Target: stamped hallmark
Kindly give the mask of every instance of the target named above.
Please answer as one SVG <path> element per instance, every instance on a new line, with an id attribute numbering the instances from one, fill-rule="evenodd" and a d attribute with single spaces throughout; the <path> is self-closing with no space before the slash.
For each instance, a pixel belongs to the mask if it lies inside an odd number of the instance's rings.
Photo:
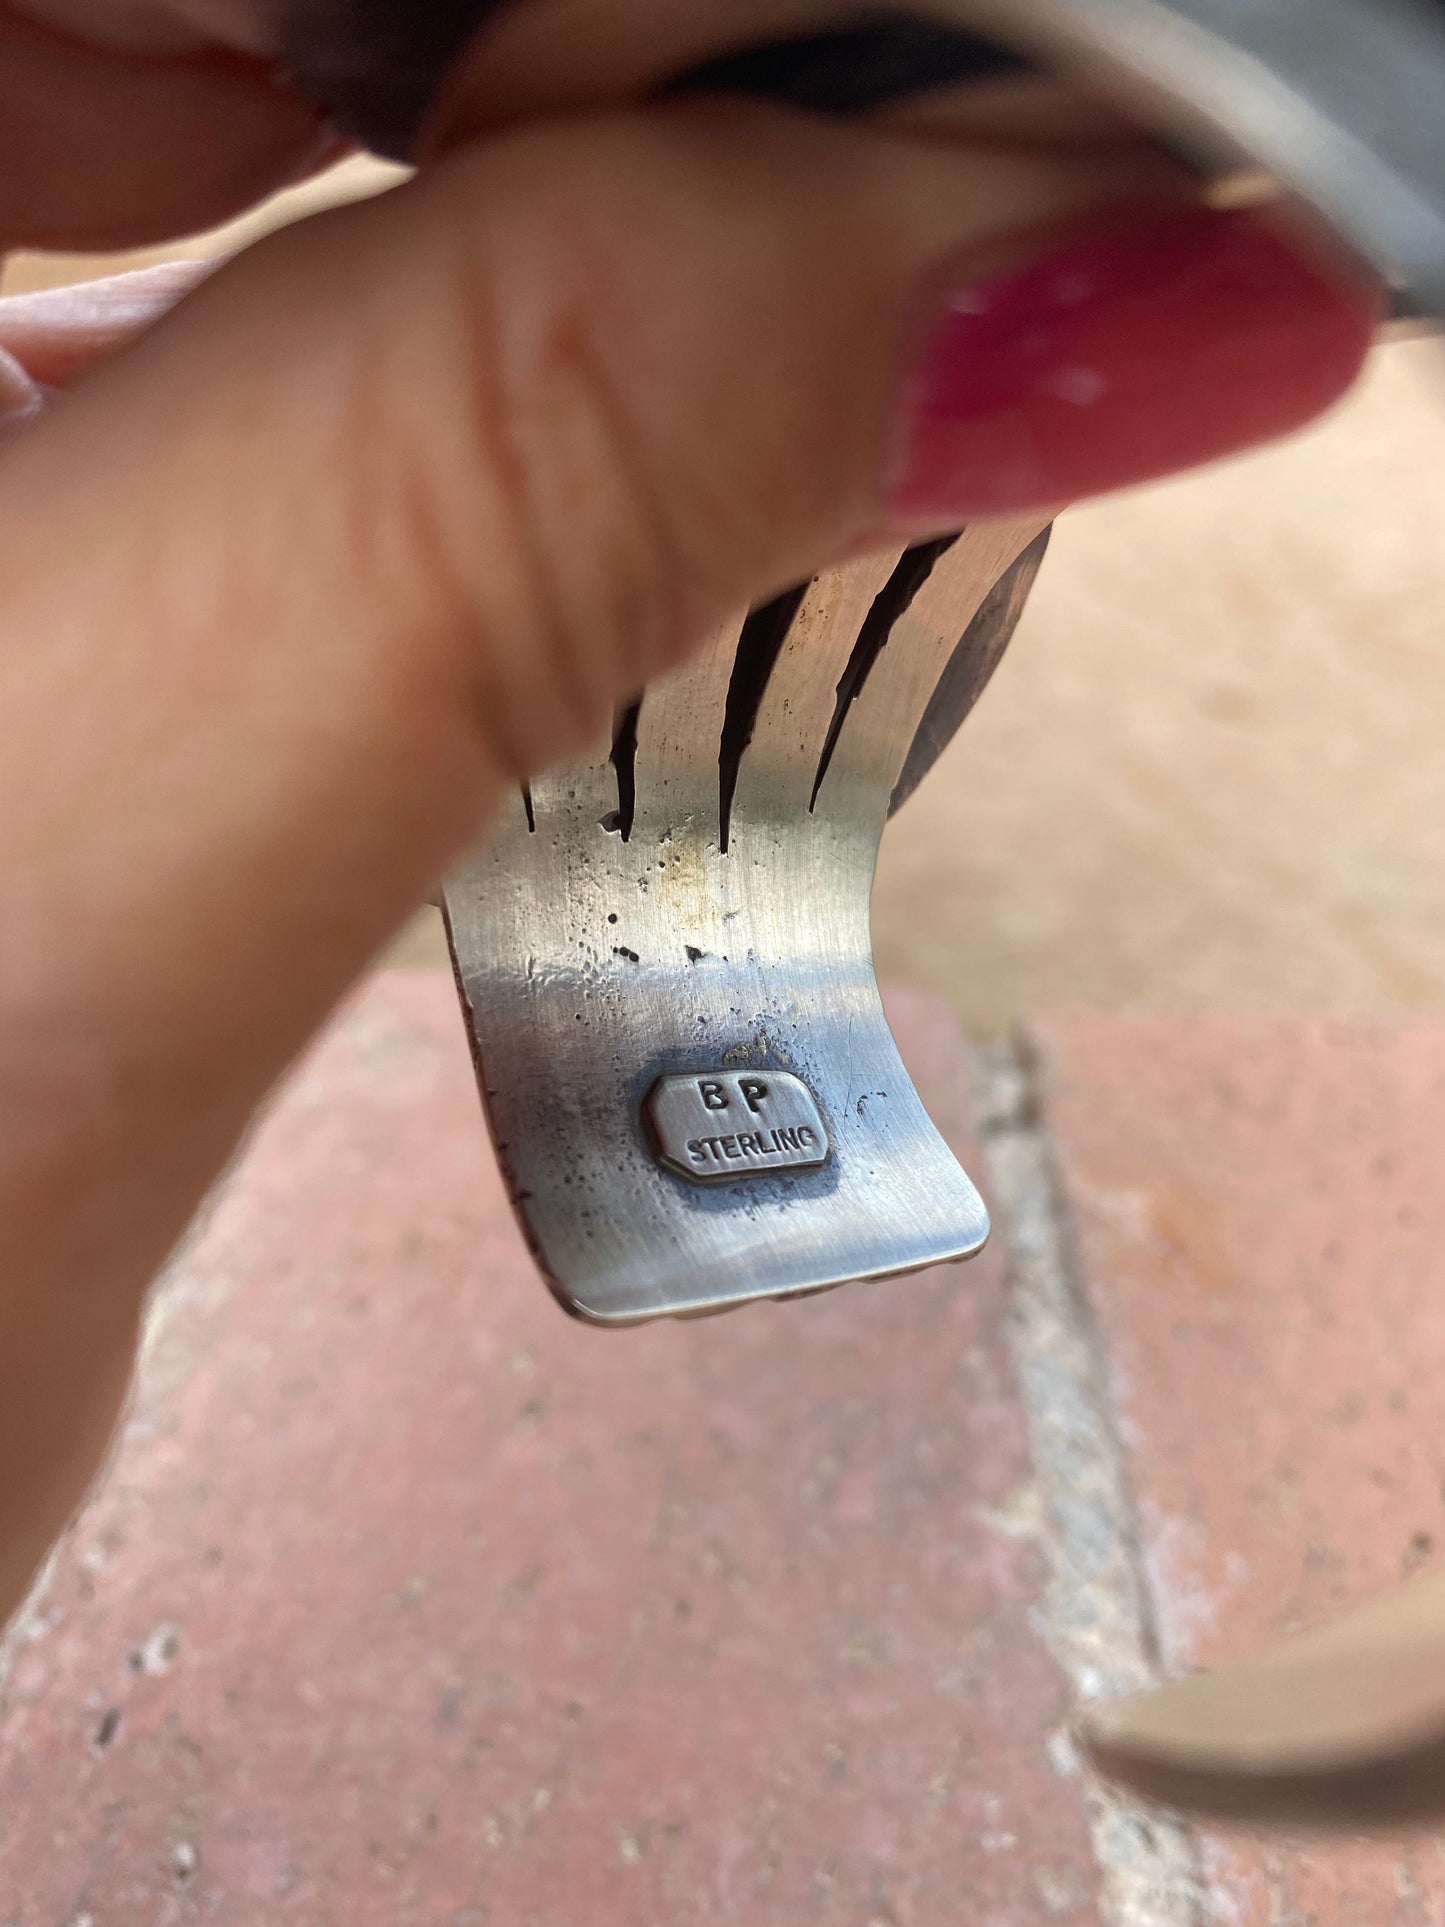
<path id="1" fill-rule="evenodd" d="M 698 1183 L 716 1183 L 769 1172 L 818 1168 L 828 1160 L 828 1137 L 812 1095 L 800 1079 L 791 1073 L 711 1071 L 661 1077 L 650 1089 L 643 1105 L 658 1160 L 664 1167 Z"/>

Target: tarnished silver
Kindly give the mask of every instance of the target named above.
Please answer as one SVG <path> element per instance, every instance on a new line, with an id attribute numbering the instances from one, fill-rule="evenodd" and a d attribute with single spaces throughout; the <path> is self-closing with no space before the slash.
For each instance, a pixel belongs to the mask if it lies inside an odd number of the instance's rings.
<path id="1" fill-rule="evenodd" d="M 972 1256 L 989 1229 L 979 1195 L 926 1115 L 889 1033 L 874 980 L 867 909 L 879 836 L 916 740 L 933 743 L 961 718 L 997 661 L 1042 547 L 1036 518 L 861 560 L 723 627 L 692 666 L 652 687 L 589 761 L 545 779 L 514 801 L 488 844 L 445 887 L 445 914 L 497 1153 L 537 1260 L 564 1306 L 602 1325 L 706 1312 Z M 761 1169 L 699 1185 L 686 1143 L 719 1130 L 656 1131 L 658 1080 L 723 1081 L 747 1109 L 744 1080 L 767 1086 L 798 1078 L 828 1147 L 817 1168 Z"/>

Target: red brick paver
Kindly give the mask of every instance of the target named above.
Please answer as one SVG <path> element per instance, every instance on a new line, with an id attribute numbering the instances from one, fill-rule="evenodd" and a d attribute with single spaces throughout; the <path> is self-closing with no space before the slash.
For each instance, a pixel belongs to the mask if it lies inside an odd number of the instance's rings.
<path id="1" fill-rule="evenodd" d="M 1037 1028 L 1047 1125 L 1064 1179 L 1089 1305 L 1099 1324 L 1138 1509 L 1148 1576 L 1166 1664 L 1175 1669 L 1246 1649 L 1438 1562 L 1445 1539 L 1445 1436 L 1438 1419 L 1445 1378 L 1445 1025 L 1424 1021 L 1377 1025 L 1217 1017 L 1188 1020 L 1053 1019 Z M 1445 1922 L 1445 1851 L 1437 1838 L 1371 1846 L 1263 1847 L 1237 1838 L 1207 1842 L 1218 1920 L 1242 1927 L 1384 1927 L 1385 1923 Z"/>
<path id="2" fill-rule="evenodd" d="M 567 1322 L 530 1271 L 491 1169 L 450 984 L 419 975 L 381 980 L 357 1001 L 285 1091 L 179 1269 L 116 1460 L 69 1543 L 10 1678 L 0 1730 L 0 1922 L 22 1927 L 171 1927 L 172 1923 L 344 1923 L 344 1927 L 810 1927 L 1069 1927 L 1095 1919 L 1094 1879 L 1075 1788 L 1048 1764 L 1065 1693 L 1029 1622 L 1044 1578 L 1038 1547 L 1007 1527 L 1029 1467 L 1003 1337 L 997 1261 L 699 1324 L 603 1334 Z M 894 1012 L 941 1125 L 963 1132 L 964 1053 L 937 1005 L 907 999 Z"/>

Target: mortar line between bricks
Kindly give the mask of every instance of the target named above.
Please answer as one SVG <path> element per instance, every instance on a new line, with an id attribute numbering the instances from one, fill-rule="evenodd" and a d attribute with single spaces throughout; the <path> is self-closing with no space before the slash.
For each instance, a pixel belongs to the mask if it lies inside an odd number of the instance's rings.
<path id="1" fill-rule="evenodd" d="M 979 1051 L 975 1058 L 979 1137 L 1004 1251 L 1008 1338 L 1027 1416 L 1041 1540 L 1049 1561 L 1050 1578 L 1039 1630 L 1078 1699 L 1130 1692 L 1157 1678 L 1153 1615 L 1126 1461 L 1109 1400 L 1101 1344 L 1080 1285 L 1066 1200 L 1042 1119 L 1035 1062 L 1024 1037 Z M 1086 1774 L 1070 1749 L 1066 1766 L 1079 1777 L 1080 1793 L 1101 1877 L 1101 1913 L 1111 1927 L 1200 1927 L 1209 1918 L 1199 1842 L 1188 1826 L 1119 1798 Z"/>

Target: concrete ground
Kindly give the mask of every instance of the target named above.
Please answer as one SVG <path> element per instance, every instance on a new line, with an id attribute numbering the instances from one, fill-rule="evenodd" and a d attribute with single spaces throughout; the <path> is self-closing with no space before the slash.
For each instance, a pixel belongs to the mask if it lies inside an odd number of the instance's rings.
<path id="1" fill-rule="evenodd" d="M 874 907 L 879 971 L 935 989 L 980 1036 L 999 1032 L 1021 1012 L 1040 1007 L 1253 1006 L 1366 1009 L 1436 1003 L 1445 995 L 1445 848 L 1445 671 L 1440 633 L 1445 602 L 1445 352 L 1428 340 L 1383 348 L 1360 391 L 1325 424 L 1280 449 L 1066 514 L 1010 653 L 974 718 L 885 841 Z M 39 285 L 122 264 L 107 259 L 16 259 L 6 286 Z M 425 911 L 396 947 L 401 961 L 443 962 L 439 920 Z M 388 177 L 356 162 L 343 180 L 370 188 Z M 282 210 L 304 209 L 331 185 L 283 198 Z M 242 237 L 278 217 L 274 210 L 227 233 Z"/>

